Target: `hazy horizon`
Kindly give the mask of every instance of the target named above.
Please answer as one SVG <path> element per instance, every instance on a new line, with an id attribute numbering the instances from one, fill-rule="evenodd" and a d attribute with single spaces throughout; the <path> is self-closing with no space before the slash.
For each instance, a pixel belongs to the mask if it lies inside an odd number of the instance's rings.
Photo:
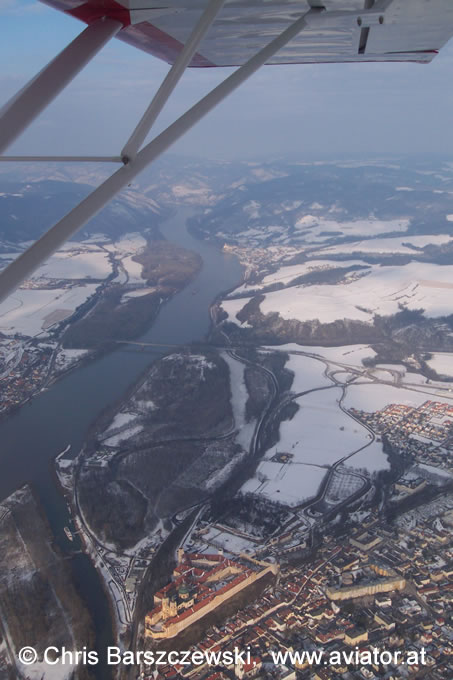
<path id="1" fill-rule="evenodd" d="M 171 149 L 173 153 L 234 160 L 262 156 L 364 154 L 453 153 L 453 140 L 450 134 L 453 97 L 449 84 L 453 71 L 453 44 L 450 40 L 430 65 L 374 63 L 264 67 Z M 118 154 L 166 73 L 169 65 L 114 39 L 7 152 L 11 154 Z M 0 0 L 2 23 L 0 54 L 6 67 L 0 77 L 1 106 L 84 28 L 83 24 L 38 2 L 23 0 Z M 189 69 L 155 126 L 155 135 L 234 69 Z"/>

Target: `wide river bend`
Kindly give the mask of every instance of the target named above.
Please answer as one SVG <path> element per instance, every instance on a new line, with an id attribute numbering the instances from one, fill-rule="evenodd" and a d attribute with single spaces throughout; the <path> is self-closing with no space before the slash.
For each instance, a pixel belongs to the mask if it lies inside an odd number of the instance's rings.
<path id="1" fill-rule="evenodd" d="M 46 513 L 57 543 L 67 554 L 70 547 L 62 528 L 70 522 L 65 501 L 56 486 L 53 473 L 53 458 L 69 444 L 74 453 L 80 450 L 89 427 L 105 407 L 120 400 L 130 385 L 134 383 L 145 368 L 165 352 L 131 352 L 120 348 L 68 374 L 0 424 L 1 451 L 0 501 L 26 482 L 32 483 Z M 192 208 L 180 208 L 175 215 L 162 224 L 161 231 L 168 240 L 200 254 L 204 265 L 195 280 L 163 306 L 154 324 L 140 339 L 147 342 L 180 345 L 203 339 L 209 330 L 209 307 L 215 297 L 240 282 L 242 270 L 236 257 L 222 252 L 211 245 L 193 238 L 186 229 L 186 220 L 194 213 Z M 106 597 L 101 587 L 99 576 L 87 557 L 79 552 L 70 558 L 76 584 L 91 613 L 94 622 L 99 652 L 112 642 L 111 622 Z M 101 680 L 111 678 L 109 668 L 99 664 L 96 676 Z"/>

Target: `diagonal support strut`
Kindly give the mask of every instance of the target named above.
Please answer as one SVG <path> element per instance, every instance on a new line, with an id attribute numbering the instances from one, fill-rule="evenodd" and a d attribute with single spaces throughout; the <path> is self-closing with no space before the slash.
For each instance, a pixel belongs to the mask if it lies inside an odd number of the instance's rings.
<path id="1" fill-rule="evenodd" d="M 0 156 L 0 162 L 15 162 L 13 163 L 22 162 L 65 162 L 65 163 L 79 162 L 88 163 L 86 162 L 113 163 L 122 163 L 121 157 L 117 156 Z"/>
<path id="2" fill-rule="evenodd" d="M 142 149 L 133 160 L 118 170 L 104 182 L 4 270 L 0 275 L 0 302 L 6 298 L 8 294 L 18 287 L 34 270 L 95 215 L 123 188 L 230 94 L 249 78 L 274 55 L 302 31 L 307 25 L 306 19 L 324 10 L 321 8 L 308 11 L 216 87 Z"/>
<path id="3" fill-rule="evenodd" d="M 98 52 L 103 46 L 123 28 L 123 24 L 116 20 L 108 18 L 102 18 L 91 24 L 48 64 L 8 102 L 0 109 L 0 155 L 4 151 L 57 96 Z"/>
<path id="4" fill-rule="evenodd" d="M 184 46 L 184 47 L 163 81 L 145 113 L 122 150 L 121 155 L 125 164 L 135 157 L 156 120 L 192 59 L 204 37 L 221 9 L 225 0 L 210 0 L 207 6 Z"/>

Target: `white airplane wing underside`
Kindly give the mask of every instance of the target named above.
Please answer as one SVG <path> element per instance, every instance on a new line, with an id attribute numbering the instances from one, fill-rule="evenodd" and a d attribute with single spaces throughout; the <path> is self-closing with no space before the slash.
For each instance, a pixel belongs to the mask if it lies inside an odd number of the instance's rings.
<path id="1" fill-rule="evenodd" d="M 190 65 L 195 67 L 224 66 L 240 66 L 302 14 L 312 8 L 324 7 L 323 18 L 313 17 L 308 28 L 270 60 L 268 64 L 379 61 L 405 61 L 428 62 L 453 34 L 453 3 L 449 0 L 395 0 L 391 1 L 355 0 L 227 0 L 212 27 Z M 43 0 L 48 4 L 88 23 L 97 19 L 101 14 L 120 19 L 125 27 L 117 37 L 126 42 L 171 63 L 177 58 L 206 5 L 206 0 L 106 0 L 102 2 L 95 0 Z"/>

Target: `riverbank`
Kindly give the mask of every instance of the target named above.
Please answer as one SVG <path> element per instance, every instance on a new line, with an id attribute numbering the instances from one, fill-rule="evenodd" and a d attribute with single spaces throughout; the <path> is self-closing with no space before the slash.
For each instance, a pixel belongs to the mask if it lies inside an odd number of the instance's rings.
<path id="1" fill-rule="evenodd" d="M 55 456 L 71 443 L 71 452 L 76 453 L 81 450 L 89 429 L 102 411 L 121 399 L 125 392 L 164 351 L 150 353 L 127 351 L 122 346 L 71 371 L 39 394 L 27 406 L 0 423 L 2 475 L 0 479 L 0 498 L 5 498 L 27 481 L 31 482 L 45 511 L 57 544 L 66 554 L 70 554 L 67 538 L 63 530 L 70 520 L 66 503 L 55 484 L 53 476 L 53 463 Z M 186 230 L 186 219 L 194 210 L 184 208 L 160 226 L 166 239 L 198 253 L 204 262 L 192 284 L 176 294 L 162 307 L 152 326 L 138 339 L 158 345 L 187 345 L 205 338 L 210 328 L 209 308 L 216 295 L 236 285 L 241 279 L 241 267 L 235 257 L 221 252 L 213 246 L 194 239 Z M 105 640 L 109 613 L 107 601 L 101 589 L 98 574 L 86 556 L 79 554 L 72 557 L 73 576 L 83 600 L 90 605 L 97 641 Z"/>
<path id="2" fill-rule="evenodd" d="M 17 653 L 25 646 L 31 646 L 37 651 L 37 661 L 27 670 L 47 676 L 47 670 L 54 672 L 53 668 L 46 668 L 42 661 L 43 652 L 52 642 L 73 651 L 93 647 L 94 633 L 86 605 L 79 596 L 72 580 L 71 570 L 60 551 L 53 544 L 51 532 L 39 503 L 29 486 L 24 486 L 3 501 L 0 507 L 1 540 L 0 561 L 0 580 L 1 614 L 8 619 L 2 621 L 6 640 L 7 665 L 15 670 L 17 675 L 21 676 L 21 668 L 17 661 Z M 84 671 L 76 671 L 77 678 L 87 677 Z"/>
<path id="3" fill-rule="evenodd" d="M 203 264 L 202 257 L 197 253 L 168 241 L 158 231 L 130 259 L 132 264 L 139 270 L 131 282 L 126 274 L 127 279 L 121 283 L 118 274 L 118 263 L 114 260 L 115 270 L 69 318 L 49 329 L 49 336 L 40 341 L 36 338 L 24 336 L 20 340 L 26 372 L 17 370 L 3 378 L 2 385 L 8 396 L 1 407 L 0 419 L 4 419 L 19 409 L 70 371 L 81 368 L 86 362 L 96 360 L 108 352 L 115 350 L 117 341 L 133 341 L 150 330 L 163 306 L 195 279 Z M 16 390 L 10 386 L 17 384 Z M 63 283 L 68 286 L 70 280 Z M 29 379 L 24 381 L 30 373 Z"/>

